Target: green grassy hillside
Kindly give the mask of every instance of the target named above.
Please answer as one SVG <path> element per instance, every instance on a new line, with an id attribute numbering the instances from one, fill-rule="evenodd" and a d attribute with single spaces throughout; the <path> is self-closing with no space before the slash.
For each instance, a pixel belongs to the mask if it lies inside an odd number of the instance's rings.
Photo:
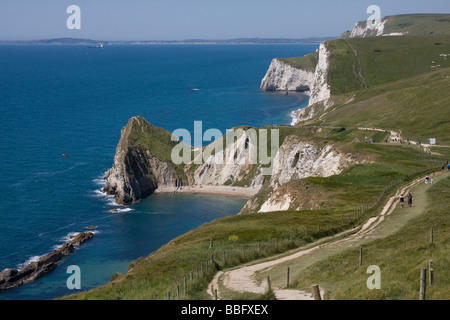
<path id="1" fill-rule="evenodd" d="M 279 60 L 280 60 L 286 63 L 295 68 L 306 70 L 313 72 L 315 71 L 316 66 L 318 62 L 318 53 L 314 52 L 301 57 L 280 58 Z"/>
<path id="2" fill-rule="evenodd" d="M 251 213 L 223 218 L 203 225 L 175 239 L 158 250 L 131 263 L 128 274 L 116 274 L 109 283 L 96 289 L 70 296 L 64 299 L 167 299 L 169 295 L 181 299 L 209 299 L 205 289 L 216 272 L 311 244 L 315 241 L 362 224 L 379 212 L 383 204 L 397 188 L 419 176 L 439 170 L 441 164 L 450 159 L 450 148 L 434 148 L 432 154 L 425 153 L 419 146 L 381 143 L 365 143 L 366 137 L 382 140 L 386 136 L 386 132 L 357 130 L 361 126 L 397 130 L 410 139 L 422 141 L 434 136 L 440 142 L 450 144 L 450 101 L 450 56 L 442 56 L 450 53 L 450 35 L 418 35 L 412 36 L 333 40 L 328 42 L 332 63 L 329 76 L 335 106 L 311 120 L 296 127 L 280 127 L 281 140 L 291 133 L 324 145 L 334 142 L 350 152 L 370 155 L 375 161 L 354 166 L 338 175 L 327 178 L 311 177 L 289 182 L 287 187 L 307 190 L 322 199 L 319 206 L 313 210 L 260 213 Z M 367 292 L 364 286 L 367 275 L 363 269 L 357 269 L 355 252 L 345 252 L 313 265 L 295 279 L 296 288 L 303 289 L 315 281 L 329 290 L 326 297 L 338 299 L 408 299 L 416 297 L 417 269 L 431 258 L 436 258 L 436 267 L 440 269 L 439 277 L 446 277 L 445 266 L 448 262 L 448 232 L 445 201 L 448 197 L 449 179 L 443 179 L 427 192 L 422 202 L 425 213 L 417 211 L 415 217 L 408 217 L 404 229 L 383 240 L 375 240 L 370 243 L 368 259 L 393 274 L 383 274 L 388 290 Z M 442 279 L 430 297 L 438 299 L 449 298 L 448 280 Z M 422 241 L 431 226 L 439 226 L 439 245 L 429 245 Z M 227 299 L 264 299 L 268 297 L 227 293 Z M 314 66 L 315 57 L 311 55 L 289 63 Z M 397 28 L 416 28 L 405 20 L 397 20 Z M 136 143 L 146 146 L 150 137 L 136 136 Z M 170 149 L 155 143 L 162 158 Z M 447 24 L 430 16 L 428 23 Z M 361 207 L 365 208 L 364 214 L 354 214 Z M 268 194 L 260 193 L 258 197 L 265 198 Z"/>
<path id="3" fill-rule="evenodd" d="M 385 34 L 402 32 L 411 35 L 426 35 L 449 34 L 450 30 L 450 14 L 412 14 L 410 15 L 399 15 L 389 16 L 384 29 Z"/>
<path id="4" fill-rule="evenodd" d="M 304 270 L 296 280 L 295 286 L 302 289 L 307 288 L 313 283 L 319 283 L 326 292 L 325 299 L 415 300 L 419 300 L 419 277 L 421 268 L 429 269 L 429 260 L 434 261 L 434 282 L 431 286 L 427 274 L 427 300 L 448 300 L 450 296 L 450 280 L 448 266 L 449 260 L 450 238 L 447 207 L 448 191 L 450 187 L 450 176 L 447 172 L 440 179 L 436 179 L 436 183 L 429 186 L 422 184 L 412 190 L 414 196 L 413 207 L 397 208 L 389 219 L 389 223 L 377 235 L 390 233 L 389 228 L 396 225 L 402 226 L 399 232 L 394 233 L 381 240 L 369 242 L 363 246 L 363 264 L 359 268 L 359 248 L 357 247 L 345 251 L 332 257 L 325 262 L 316 263 Z M 380 268 L 381 286 L 379 290 L 369 290 L 365 284 L 370 275 L 366 271 L 369 265 L 376 265 Z M 430 240 L 430 231 L 433 227 L 433 244 Z"/>
<path id="5" fill-rule="evenodd" d="M 412 36 L 390 37 L 375 37 L 351 39 L 338 39 L 326 42 L 331 54 L 330 58 L 331 64 L 328 81 L 331 87 L 331 94 L 337 95 L 383 84 L 450 67 L 450 56 L 446 55 L 450 53 L 450 35 L 442 35 L 438 36 Z"/>
<path id="6" fill-rule="evenodd" d="M 349 128 L 360 127 L 374 127 L 389 130 L 400 130 L 403 136 L 411 140 L 426 143 L 429 138 L 436 138 L 438 144 L 450 145 L 450 68 L 418 76 L 358 91 L 351 94 L 342 96 L 342 100 L 354 98 L 351 103 L 340 104 L 329 110 L 322 116 L 320 121 L 312 120 L 309 124 L 345 127 Z"/>

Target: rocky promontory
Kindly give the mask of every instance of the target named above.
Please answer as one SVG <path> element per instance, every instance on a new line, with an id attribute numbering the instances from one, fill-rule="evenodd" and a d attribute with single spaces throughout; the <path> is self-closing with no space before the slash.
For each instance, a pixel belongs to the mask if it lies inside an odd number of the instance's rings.
<path id="1" fill-rule="evenodd" d="M 121 136 L 118 144 L 116 150 L 113 167 L 105 173 L 106 184 L 103 190 L 110 195 L 114 195 L 116 202 L 120 204 L 130 204 L 138 201 L 153 193 L 159 187 L 171 187 L 182 183 L 183 177 L 182 173 L 177 172 L 177 168 L 170 160 L 171 150 L 178 142 L 171 140 L 171 133 L 161 128 L 156 127 L 147 122 L 143 117 L 132 117 L 121 131 Z"/>
<path id="2" fill-rule="evenodd" d="M 314 77 L 314 71 L 306 68 L 296 68 L 280 59 L 275 58 L 272 61 L 264 78 L 262 79 L 260 89 L 264 91 L 291 91 L 306 92 L 310 90 Z"/>
<path id="3" fill-rule="evenodd" d="M 57 249 L 41 257 L 36 261 L 30 263 L 19 270 L 15 269 L 6 269 L 0 272 L 0 292 L 9 289 L 15 288 L 23 284 L 31 282 L 55 269 L 57 265 L 61 264 L 61 259 L 66 255 L 72 253 L 74 250 L 74 246 L 78 246 L 90 239 L 94 236 L 94 233 L 90 231 L 86 231 L 76 235 L 70 240 Z"/>

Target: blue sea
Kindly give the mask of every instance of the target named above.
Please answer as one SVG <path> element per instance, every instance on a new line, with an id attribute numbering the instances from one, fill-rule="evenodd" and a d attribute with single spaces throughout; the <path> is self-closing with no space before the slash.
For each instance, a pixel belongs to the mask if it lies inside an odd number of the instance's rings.
<path id="1" fill-rule="evenodd" d="M 282 94 L 260 91 L 259 87 L 271 60 L 276 57 L 301 56 L 316 50 L 318 45 L 191 45 L 107 46 L 103 49 L 90 49 L 83 45 L 0 46 L 0 271 L 6 268 L 20 268 L 62 244 L 73 234 L 95 225 L 95 236 L 63 259 L 62 264 L 49 274 L 31 283 L 0 293 L 0 299 L 51 299 L 79 291 L 67 289 L 66 280 L 71 275 L 66 272 L 69 265 L 79 265 L 81 272 L 81 292 L 107 283 L 114 273 L 127 271 L 129 263 L 156 250 L 173 238 L 212 220 L 238 213 L 245 203 L 245 199 L 222 196 L 171 194 L 152 195 L 140 203 L 126 207 L 118 206 L 112 199 L 101 192 L 104 172 L 111 167 L 121 129 L 130 117 L 140 115 L 153 124 L 171 131 L 181 127 L 193 132 L 194 121 L 203 121 L 203 129 L 216 128 L 223 132 L 237 125 L 261 126 L 268 124 L 290 124 L 292 111 L 307 106 L 308 97 L 301 94 Z"/>

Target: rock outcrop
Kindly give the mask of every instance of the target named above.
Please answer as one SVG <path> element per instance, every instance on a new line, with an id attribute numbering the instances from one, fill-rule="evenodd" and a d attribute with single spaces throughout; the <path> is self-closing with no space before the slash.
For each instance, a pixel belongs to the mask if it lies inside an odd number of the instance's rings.
<path id="1" fill-rule="evenodd" d="M 351 32 L 342 36 L 342 38 L 364 38 L 369 37 L 390 36 L 401 36 L 409 33 L 406 31 L 401 31 L 393 32 L 389 31 L 390 27 L 387 27 L 388 22 L 391 22 L 392 17 L 386 17 L 378 20 L 375 20 L 371 26 L 368 25 L 366 21 L 357 22 Z M 405 25 L 411 25 L 415 22 L 413 20 Z M 398 29 L 399 25 L 396 26 Z"/>
<path id="2" fill-rule="evenodd" d="M 262 79 L 260 89 L 266 91 L 300 91 L 310 94 L 310 99 L 307 108 L 298 110 L 297 113 L 297 119 L 292 122 L 293 125 L 300 120 L 307 120 L 313 117 L 318 113 L 319 109 L 316 105 L 320 105 L 321 109 L 330 107 L 333 104 L 330 102 L 331 90 L 328 81 L 328 74 L 330 62 L 330 53 L 326 46 L 326 43 L 321 43 L 315 55 L 315 69 L 295 67 L 279 59 L 273 59 L 264 78 Z M 306 58 L 307 56 L 301 58 Z"/>
<path id="3" fill-rule="evenodd" d="M 175 143 L 171 141 L 171 134 L 163 129 L 155 127 L 150 124 L 142 117 L 132 117 L 121 131 L 121 135 L 115 154 L 113 167 L 105 173 L 105 177 L 106 183 L 103 190 L 108 194 L 114 195 L 116 202 L 120 204 L 130 204 L 138 201 L 146 197 L 155 191 L 159 186 L 175 186 L 179 180 L 175 168 L 171 164 L 169 159 L 165 159 L 167 155 L 163 156 L 154 154 L 156 150 L 170 154 L 171 149 Z"/>
<path id="4" fill-rule="evenodd" d="M 257 161 L 257 143 L 256 139 L 257 135 L 255 129 L 247 130 L 240 129 L 235 131 L 236 135 L 234 135 L 230 144 L 226 135 L 214 143 L 220 145 L 222 149 L 207 157 L 201 165 L 195 170 L 194 177 L 194 184 L 201 185 L 229 185 L 243 181 L 244 177 L 248 181 L 246 186 L 259 188 L 262 185 L 264 178 L 261 173 L 259 164 Z M 249 176 L 251 172 L 255 173 L 251 176 Z"/>
<path id="5" fill-rule="evenodd" d="M 314 77 L 314 72 L 305 68 L 305 69 L 296 68 L 281 60 L 276 58 L 277 59 L 273 59 L 263 79 L 262 78 L 260 89 L 264 91 L 291 91 L 306 92 L 310 90 Z"/>
<path id="6" fill-rule="evenodd" d="M 332 106 L 332 102 L 330 100 L 331 94 L 331 90 L 330 86 L 328 82 L 328 75 L 330 64 L 330 53 L 326 46 L 326 43 L 321 43 L 319 49 L 319 58 L 318 63 L 315 70 L 314 79 L 312 83 L 310 95 L 310 99 L 307 107 L 303 109 L 298 110 L 297 115 L 298 121 L 303 120 L 307 120 L 312 118 L 320 112 L 325 110 Z"/>
<path id="7" fill-rule="evenodd" d="M 373 25 L 369 27 L 366 21 L 362 22 L 357 22 L 354 27 L 349 36 L 349 38 L 362 38 L 367 37 L 380 36 L 384 35 L 384 31 L 385 25 L 387 21 L 387 18 L 383 19 L 375 20 Z"/>
<path id="8" fill-rule="evenodd" d="M 323 146 L 319 146 L 316 144 L 305 140 L 295 135 L 287 136 L 274 159 L 274 164 L 271 179 L 271 186 L 276 187 L 280 186 L 294 179 L 300 179 L 313 176 L 322 177 L 326 177 L 338 174 L 356 162 L 348 155 L 342 154 L 334 145 L 330 144 Z"/>
<path id="9" fill-rule="evenodd" d="M 95 235 L 90 230 L 77 234 L 77 235 L 57 249 L 41 257 L 36 261 L 30 263 L 19 270 L 15 269 L 6 269 L 0 272 L 0 292 L 5 290 L 14 288 L 26 283 L 31 282 L 44 275 L 50 272 L 60 264 L 62 257 L 73 252 L 74 250 L 74 246 L 78 246 L 90 239 Z"/>

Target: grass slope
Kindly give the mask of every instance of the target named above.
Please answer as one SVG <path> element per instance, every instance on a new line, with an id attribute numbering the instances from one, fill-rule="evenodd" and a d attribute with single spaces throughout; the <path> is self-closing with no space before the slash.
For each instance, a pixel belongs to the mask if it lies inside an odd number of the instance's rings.
<path id="1" fill-rule="evenodd" d="M 435 283 L 431 286 L 427 283 L 427 299 L 450 299 L 450 275 L 447 267 L 449 263 L 450 238 L 447 208 L 448 191 L 450 187 L 450 174 L 446 172 L 440 177 L 435 176 L 435 183 L 431 185 L 420 184 L 411 191 L 414 196 L 413 207 L 397 208 L 378 232 L 376 236 L 380 237 L 388 235 L 385 239 L 369 241 L 363 245 L 363 265 L 359 268 L 359 243 L 350 249 L 319 262 L 303 270 L 296 280 L 297 289 L 308 287 L 312 283 L 320 283 L 327 291 L 326 298 L 331 299 L 372 299 L 419 300 L 419 276 L 421 268 L 428 268 L 429 259 L 434 261 Z M 369 290 L 366 286 L 366 282 L 369 276 L 366 272 L 369 265 L 376 265 L 380 267 L 381 273 L 381 289 Z M 433 227 L 433 243 L 430 242 L 430 231 Z M 400 231 L 392 232 L 398 226 Z"/>
<path id="2" fill-rule="evenodd" d="M 333 142 L 354 152 L 369 153 L 376 159 L 374 163 L 359 165 L 331 178 L 310 178 L 292 182 L 291 188 L 309 186 L 315 193 L 324 195 L 326 200 L 318 209 L 232 216 L 210 222 L 175 239 L 155 252 L 130 264 L 130 273 L 115 275 L 109 283 L 99 288 L 64 298 L 69 299 L 166 299 L 170 291 L 174 297 L 178 285 L 181 289 L 181 299 L 207 299 L 205 288 L 217 271 L 296 248 L 362 223 L 371 217 L 396 187 L 418 176 L 439 168 L 441 163 L 450 158 L 450 148 L 440 148 L 439 154 L 425 154 L 418 146 L 363 143 L 366 135 L 381 141 L 386 133 L 374 132 L 361 132 L 355 128 L 362 126 L 400 130 L 409 137 L 420 140 L 432 136 L 447 142 L 449 111 L 448 61 L 438 54 L 450 53 L 450 38 L 444 35 L 423 37 L 418 36 L 337 40 L 328 42 L 335 62 L 330 73 L 330 78 L 337 107 L 310 122 L 325 127 L 280 127 L 280 140 L 292 133 L 324 144 Z M 368 293 L 364 285 L 355 282 L 368 277 L 363 269 L 355 270 L 354 251 L 325 259 L 297 279 L 297 287 L 302 288 L 314 282 L 325 285 L 333 298 L 342 299 L 364 298 L 385 299 L 404 299 L 415 297 L 414 289 L 417 283 L 417 269 L 432 257 L 436 257 L 436 270 L 443 270 L 448 261 L 447 223 L 444 219 L 445 207 L 444 198 L 448 197 L 449 180 L 445 180 L 435 185 L 427 194 L 428 200 L 424 201 L 424 209 L 434 213 L 418 215 L 408 232 L 389 239 L 371 242 L 369 253 L 383 270 L 393 270 L 392 283 L 388 292 L 374 291 Z M 422 241 L 431 225 L 438 226 L 438 245 L 431 246 Z M 443 298 L 448 297 L 448 280 L 440 280 L 441 287 L 430 297 Z M 375 207 L 354 219 L 355 210 L 362 205 L 375 203 Z M 383 271 L 383 281 L 388 281 L 391 277 Z M 147 138 L 143 136 L 135 139 L 145 144 Z M 183 289 L 184 279 L 188 279 L 186 294 Z M 444 270 L 438 277 L 447 276 Z M 166 151 L 160 150 L 163 158 Z M 210 238 L 214 243 L 210 249 Z M 430 68 L 438 64 L 442 67 Z M 211 263 L 211 253 L 215 259 Z"/>
<path id="3" fill-rule="evenodd" d="M 331 94 L 336 95 L 348 93 L 362 89 L 392 82 L 428 73 L 435 70 L 441 70 L 450 66 L 450 57 L 442 56 L 450 53 L 450 35 L 438 35 L 434 36 L 412 36 L 390 37 L 373 37 L 353 39 L 339 39 L 328 41 L 327 46 L 330 52 L 331 65 L 328 76 L 328 82 L 331 87 Z"/>
<path id="4" fill-rule="evenodd" d="M 385 34 L 402 32 L 411 35 L 425 35 L 448 34 L 450 33 L 450 14 L 413 14 L 411 15 L 399 15 L 389 16 L 384 29 Z"/>
<path id="5" fill-rule="evenodd" d="M 313 72 L 315 71 L 317 63 L 318 63 L 318 53 L 314 52 L 301 57 L 280 58 L 279 60 L 280 60 L 286 63 L 295 68 L 306 70 Z"/>
<path id="6" fill-rule="evenodd" d="M 334 126 L 350 128 L 361 127 L 374 127 L 389 130 L 400 130 L 403 136 L 415 141 L 427 142 L 428 138 L 436 138 L 438 144 L 450 144 L 450 89 L 450 68 L 445 69 L 367 89 L 356 92 L 350 95 L 341 96 L 342 101 L 352 98 L 352 103 L 339 104 L 334 108 L 329 110 L 321 117 L 321 121 L 313 120 L 310 124 Z"/>

